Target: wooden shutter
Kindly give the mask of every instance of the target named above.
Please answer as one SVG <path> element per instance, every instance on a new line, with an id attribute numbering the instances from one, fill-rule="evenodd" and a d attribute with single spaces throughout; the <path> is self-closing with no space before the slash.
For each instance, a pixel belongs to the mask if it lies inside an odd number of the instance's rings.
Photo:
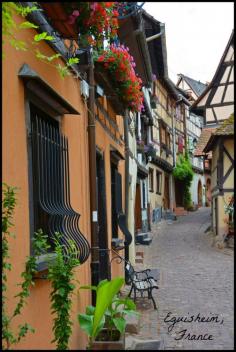
<path id="1" fill-rule="evenodd" d="M 120 173 L 116 170 L 115 171 L 115 205 L 117 214 L 121 212 L 122 212 L 122 177 Z"/>

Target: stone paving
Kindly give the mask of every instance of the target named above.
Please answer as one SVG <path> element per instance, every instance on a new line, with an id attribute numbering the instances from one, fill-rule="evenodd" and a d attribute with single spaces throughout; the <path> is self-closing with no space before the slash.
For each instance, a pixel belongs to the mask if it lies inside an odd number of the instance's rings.
<path id="1" fill-rule="evenodd" d="M 162 349 L 177 350 L 203 350 L 207 349 L 224 350 L 233 350 L 234 337 L 233 304 L 234 266 L 232 249 L 219 250 L 212 246 L 212 237 L 204 231 L 210 226 L 210 208 L 202 208 L 185 216 L 178 217 L 176 221 L 170 222 L 162 221 L 153 228 L 153 240 L 151 246 L 137 246 L 137 250 L 144 250 L 144 264 L 136 265 L 136 269 L 149 268 L 160 268 L 159 290 L 152 291 L 159 307 L 157 312 L 153 308 L 151 300 L 137 300 L 137 307 L 141 314 L 140 322 L 141 326 L 139 334 L 132 336 L 139 339 L 160 339 L 162 343 Z M 171 329 L 174 319 L 183 317 L 190 322 L 176 322 Z"/>

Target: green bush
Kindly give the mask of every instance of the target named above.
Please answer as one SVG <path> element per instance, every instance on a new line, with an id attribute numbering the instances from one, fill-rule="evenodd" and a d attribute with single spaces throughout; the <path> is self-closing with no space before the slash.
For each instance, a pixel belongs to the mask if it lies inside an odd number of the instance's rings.
<path id="1" fill-rule="evenodd" d="M 173 171 L 173 177 L 183 182 L 183 188 L 184 186 L 183 193 L 183 198 L 184 206 L 187 210 L 192 204 L 192 202 L 190 190 L 191 184 L 193 177 L 194 173 L 189 159 L 188 153 L 185 153 L 185 156 L 181 155 L 180 155 L 175 167 Z"/>

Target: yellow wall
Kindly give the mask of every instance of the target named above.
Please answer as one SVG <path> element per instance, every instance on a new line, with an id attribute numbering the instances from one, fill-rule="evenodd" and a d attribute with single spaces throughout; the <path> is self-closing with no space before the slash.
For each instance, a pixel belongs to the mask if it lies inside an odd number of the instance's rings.
<path id="1" fill-rule="evenodd" d="M 162 202 L 164 191 L 164 174 L 163 170 L 162 170 L 155 165 L 150 163 L 149 164 L 149 169 L 152 168 L 153 170 L 153 193 L 152 191 L 151 193 L 149 189 L 150 209 L 152 215 L 152 210 L 163 205 L 163 200 Z M 160 191 L 161 189 L 161 194 L 157 194 L 156 192 L 157 188 L 156 171 L 156 170 L 160 172 L 161 172 L 161 184 Z"/>

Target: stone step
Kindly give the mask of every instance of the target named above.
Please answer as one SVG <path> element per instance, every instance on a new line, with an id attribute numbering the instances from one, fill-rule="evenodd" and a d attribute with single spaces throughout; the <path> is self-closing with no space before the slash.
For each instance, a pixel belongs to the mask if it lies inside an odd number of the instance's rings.
<path id="1" fill-rule="evenodd" d="M 144 258 L 144 252 L 142 251 L 136 251 L 136 256 Z"/>
<path id="2" fill-rule="evenodd" d="M 187 210 L 186 210 L 182 207 L 177 207 L 175 210 L 175 215 L 178 216 L 187 215 L 188 214 Z"/>
<path id="3" fill-rule="evenodd" d="M 135 243 L 138 244 L 148 245 L 152 242 L 152 238 L 149 233 L 139 233 L 141 234 L 137 234 L 135 237 Z"/>
<path id="4" fill-rule="evenodd" d="M 125 332 L 129 334 L 138 334 L 140 331 L 141 314 L 139 315 L 126 315 L 126 323 L 127 321 Z"/>
<path id="5" fill-rule="evenodd" d="M 168 220 L 176 220 L 176 215 L 170 210 L 165 210 L 167 211 L 163 211 L 162 216 L 163 219 Z"/>
<path id="6" fill-rule="evenodd" d="M 163 350 L 164 348 L 164 344 L 162 340 L 161 342 L 161 339 L 152 340 L 154 339 L 146 340 L 138 339 L 131 336 L 128 336 L 125 340 L 125 349 L 128 350 Z"/>

